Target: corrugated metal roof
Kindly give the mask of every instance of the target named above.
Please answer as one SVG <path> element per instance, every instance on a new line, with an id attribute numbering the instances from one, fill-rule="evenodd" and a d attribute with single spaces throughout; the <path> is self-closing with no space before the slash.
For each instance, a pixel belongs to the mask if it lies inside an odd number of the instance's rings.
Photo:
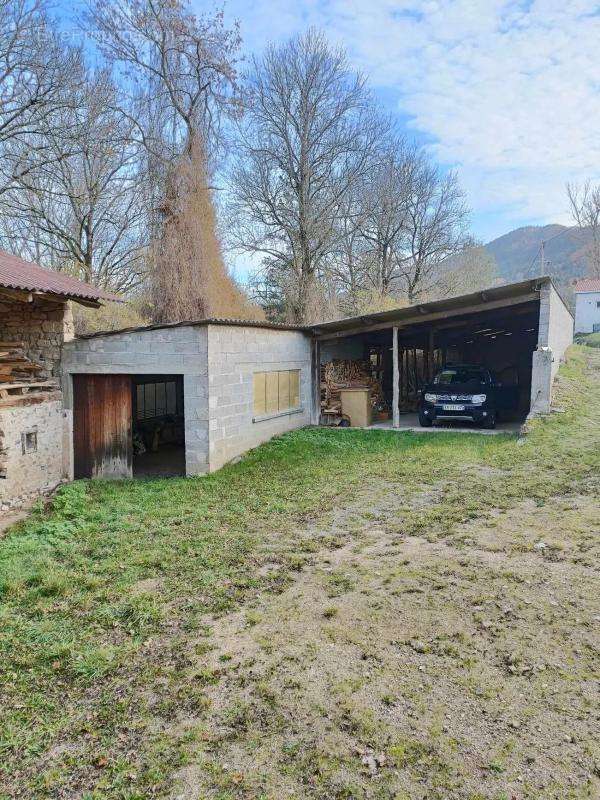
<path id="1" fill-rule="evenodd" d="M 39 292 L 56 295 L 68 299 L 79 299 L 95 301 L 104 300 L 121 301 L 118 297 L 65 274 L 46 269 L 34 263 L 26 261 L 5 251 L 0 250 L 0 287 L 31 292 Z"/>
<path id="2" fill-rule="evenodd" d="M 489 300 L 508 299 L 530 292 L 539 290 L 540 286 L 553 283 L 549 277 L 543 276 L 524 281 L 492 288 L 470 294 L 356 317 L 352 317 L 311 325 L 299 325 L 230 318 L 208 318 L 170 323 L 161 323 L 82 335 L 77 338 L 88 339 L 97 337 L 190 326 L 216 325 L 302 331 L 318 335 L 335 331 L 349 330 L 380 323 L 405 322 L 412 319 L 418 320 L 425 314 L 435 312 L 459 312 L 462 308 L 467 314 L 470 306 L 481 304 Z"/>
<path id="3" fill-rule="evenodd" d="M 412 319 L 417 320 L 425 314 L 435 313 L 468 311 L 471 306 L 494 300 L 505 300 L 538 290 L 540 286 L 553 283 L 548 276 L 542 276 L 524 281 L 491 288 L 464 295 L 446 298 L 441 300 L 423 303 L 366 315 L 335 320 L 311 326 L 312 330 L 318 334 L 322 334 L 357 329 L 364 326 L 392 324 L 396 322 L 405 324 Z"/>
<path id="4" fill-rule="evenodd" d="M 600 292 L 600 279 L 594 278 L 590 278 L 579 280 L 575 285 L 574 290 L 576 293 L 593 292 Z"/>

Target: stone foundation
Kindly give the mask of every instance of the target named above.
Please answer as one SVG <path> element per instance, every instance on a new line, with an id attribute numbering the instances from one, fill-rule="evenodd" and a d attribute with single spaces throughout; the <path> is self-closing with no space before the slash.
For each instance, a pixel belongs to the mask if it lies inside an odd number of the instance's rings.
<path id="1" fill-rule="evenodd" d="M 20 401 L 21 405 L 0 409 L 0 448 L 4 450 L 4 477 L 0 477 L 0 512 L 20 507 L 33 498 L 51 492 L 63 479 L 63 410 L 61 394 L 57 392 L 40 402 Z"/>
<path id="2" fill-rule="evenodd" d="M 9 392 L 4 392 L 0 398 L 0 513 L 19 508 L 38 496 L 48 494 L 62 481 L 65 474 L 64 458 L 65 446 L 62 392 L 48 391 L 47 387 L 28 388 L 27 381 L 18 378 L 11 381 L 18 385 Z M 31 304 L 5 299 L 0 300 L 0 341 L 23 341 L 26 357 L 43 368 L 38 375 L 33 374 L 30 379 L 34 382 L 59 375 L 63 342 L 74 336 L 71 308 L 68 303 L 36 299 Z M 5 383 L 12 383 L 5 378 Z"/>

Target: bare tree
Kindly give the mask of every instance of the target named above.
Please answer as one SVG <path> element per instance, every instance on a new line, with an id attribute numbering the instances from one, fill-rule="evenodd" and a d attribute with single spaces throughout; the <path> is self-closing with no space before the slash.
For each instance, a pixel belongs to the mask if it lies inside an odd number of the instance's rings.
<path id="1" fill-rule="evenodd" d="M 360 188 L 360 201 L 361 211 L 358 216 L 357 223 L 364 250 L 363 258 L 366 264 L 365 281 L 367 287 L 382 295 L 387 295 L 397 286 L 398 264 L 402 261 L 410 224 L 410 207 L 422 159 L 416 147 L 408 145 L 403 139 L 391 138 L 380 152 L 373 169 Z"/>
<path id="2" fill-rule="evenodd" d="M 55 158 L 43 136 L 38 135 L 58 106 L 65 104 L 71 85 L 74 54 L 70 48 L 65 48 L 57 34 L 50 27 L 46 17 L 44 0 L 0 0 L 0 194 L 9 190 L 16 180 L 26 175 L 40 164 Z M 21 146 L 25 138 L 30 144 L 26 150 Z"/>
<path id="3" fill-rule="evenodd" d="M 460 252 L 471 241 L 467 231 L 468 211 L 456 175 L 452 173 L 444 175 L 440 169 L 431 163 L 422 155 L 416 168 L 413 172 L 409 189 L 403 246 L 396 255 L 397 282 L 411 303 L 435 287 L 443 262 L 450 257 Z"/>
<path id="4" fill-rule="evenodd" d="M 232 173 L 232 191 L 231 215 L 235 219 L 234 242 L 241 250 L 262 256 L 264 270 L 284 288 L 289 316 L 296 322 L 305 322 L 311 315 L 311 296 L 325 271 L 340 232 L 338 222 L 345 197 L 352 187 L 367 171 L 374 143 L 379 134 L 376 122 L 369 114 L 370 100 L 363 77 L 350 73 L 344 50 L 330 47 L 321 32 L 311 30 L 279 47 L 269 46 L 262 58 L 254 60 L 249 78 L 246 113 L 236 140 L 239 155 Z"/>
<path id="5" fill-rule="evenodd" d="M 566 185 L 573 218 L 579 227 L 589 231 L 591 238 L 587 253 L 588 267 L 588 272 L 591 277 L 600 277 L 600 185 L 593 185 L 588 180 L 582 187 L 570 183 Z"/>
<path id="6" fill-rule="evenodd" d="M 260 309 L 252 304 L 228 274 L 223 262 L 220 243 L 216 231 L 214 211 L 206 168 L 206 160 L 199 141 L 195 141 L 190 154 L 181 158 L 177 169 L 172 170 L 165 203 L 163 207 L 164 223 L 163 234 L 153 245 L 154 267 L 152 285 L 153 318 L 157 321 L 175 321 L 220 316 L 254 319 L 263 317 Z"/>
<path id="7" fill-rule="evenodd" d="M 240 40 L 237 27 L 229 29 L 224 24 L 223 13 L 194 16 L 185 0 L 101 0 L 88 6 L 87 22 L 103 53 L 119 75 L 128 97 L 122 109 L 145 152 L 148 212 L 152 238 L 152 268 L 149 273 L 150 293 L 154 300 L 154 317 L 160 321 L 202 316 L 218 312 L 231 316 L 254 315 L 254 311 L 228 274 L 223 261 L 217 231 L 209 177 L 211 173 L 222 119 L 239 114 L 237 65 Z"/>
<path id="8" fill-rule="evenodd" d="M 436 284 L 426 297 L 429 299 L 439 299 L 450 296 L 471 293 L 498 285 L 501 280 L 496 259 L 480 244 L 467 245 L 462 252 L 450 258 L 443 264 Z"/>
<path id="9" fill-rule="evenodd" d="M 69 106 L 60 106 L 45 117 L 36 138 L 43 138 L 46 157 L 14 181 L 13 188 L 5 194 L 1 208 L 5 222 L 3 240 L 9 242 L 12 249 L 60 270 L 66 270 L 95 285 L 118 291 L 127 291 L 139 284 L 142 271 L 142 257 L 146 242 L 142 193 L 137 165 L 137 149 L 132 143 L 131 124 L 115 111 L 116 91 L 107 73 L 90 76 L 81 61 L 77 64 L 80 88 L 72 95 Z M 31 137 L 23 137 L 21 144 L 23 151 L 29 148 Z"/>
<path id="10" fill-rule="evenodd" d="M 344 292 L 358 299 L 357 308 L 380 306 L 387 309 L 394 302 L 399 305 L 427 294 L 447 292 L 445 261 L 461 251 L 469 241 L 466 231 L 467 211 L 455 176 L 443 174 L 430 160 L 424 151 L 400 137 L 391 135 L 384 138 L 365 178 L 354 188 L 352 204 L 343 222 L 345 250 L 338 264 L 333 267 Z"/>
<path id="11" fill-rule="evenodd" d="M 122 111 L 128 115 L 155 168 L 164 167 L 167 171 L 186 151 L 190 154 L 197 134 L 201 136 L 207 148 L 218 139 L 223 118 L 238 115 L 240 107 L 237 70 L 241 40 L 237 26 L 228 29 L 225 25 L 222 12 L 197 16 L 191 12 L 187 0 L 99 0 L 89 4 L 85 17 L 89 30 L 106 58 L 116 69 L 129 101 Z"/>

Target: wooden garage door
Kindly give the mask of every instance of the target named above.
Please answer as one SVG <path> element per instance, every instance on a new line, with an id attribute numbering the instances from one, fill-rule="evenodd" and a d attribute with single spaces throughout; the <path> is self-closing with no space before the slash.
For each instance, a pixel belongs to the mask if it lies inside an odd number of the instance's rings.
<path id="1" fill-rule="evenodd" d="M 131 377 L 127 375 L 73 375 L 74 403 L 73 412 L 74 464 L 75 478 L 124 478 L 132 476 L 132 400 Z"/>

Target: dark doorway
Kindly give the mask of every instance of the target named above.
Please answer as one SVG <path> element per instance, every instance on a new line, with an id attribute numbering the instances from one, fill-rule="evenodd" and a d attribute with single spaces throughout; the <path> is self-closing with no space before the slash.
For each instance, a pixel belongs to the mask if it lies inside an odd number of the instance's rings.
<path id="1" fill-rule="evenodd" d="M 185 475 L 185 446 L 183 376 L 179 375 L 137 375 L 132 378 L 131 394 L 133 458 L 133 477 L 168 477 Z"/>
<path id="2" fill-rule="evenodd" d="M 131 378 L 127 375 L 73 375 L 73 414 L 74 478 L 129 478 L 132 473 L 132 421 Z"/>

